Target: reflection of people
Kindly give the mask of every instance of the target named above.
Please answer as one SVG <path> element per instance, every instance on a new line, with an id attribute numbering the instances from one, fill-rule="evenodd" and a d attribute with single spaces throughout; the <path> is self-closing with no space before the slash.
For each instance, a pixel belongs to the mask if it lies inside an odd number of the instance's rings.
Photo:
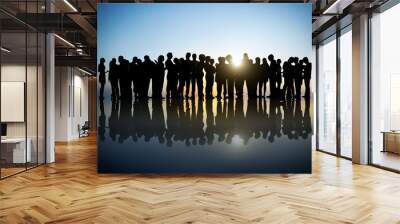
<path id="1" fill-rule="evenodd" d="M 98 120 L 99 120 L 98 127 L 98 134 L 99 138 L 101 141 L 105 140 L 105 128 L 106 116 L 104 110 L 104 99 L 100 99 L 99 103 L 100 105 L 100 114 Z"/>
<path id="2" fill-rule="evenodd" d="M 128 100 L 113 100 L 111 114 L 109 118 L 109 134 L 112 141 L 123 143 L 132 137 L 133 141 L 143 140 L 147 142 L 155 138 L 159 144 L 165 144 L 171 147 L 176 141 L 189 146 L 212 144 L 219 141 L 227 144 L 231 144 L 235 135 L 239 136 L 245 144 L 258 139 L 263 139 L 273 142 L 284 134 L 289 139 L 309 138 L 311 133 L 310 99 L 305 98 L 304 110 L 302 107 L 302 101 L 287 101 L 283 103 L 278 99 L 250 98 L 241 98 L 225 101 L 209 99 L 197 99 L 166 100 L 165 105 L 161 99 L 141 99 L 135 100 L 132 108 L 132 102 Z M 100 139 L 104 140 L 105 117 L 103 104 L 100 100 L 99 134 Z"/>

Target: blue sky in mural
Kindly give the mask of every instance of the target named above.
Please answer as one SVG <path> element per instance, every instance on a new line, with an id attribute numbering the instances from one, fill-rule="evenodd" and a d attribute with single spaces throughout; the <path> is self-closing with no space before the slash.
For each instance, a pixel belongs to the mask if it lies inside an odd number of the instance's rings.
<path id="1" fill-rule="evenodd" d="M 122 55 L 130 60 L 134 56 L 142 57 L 148 55 L 154 59 L 160 54 L 164 55 L 168 52 L 173 52 L 175 56 L 183 57 L 186 52 L 204 53 L 213 57 L 224 56 L 229 53 L 233 55 L 234 60 L 239 60 L 244 52 L 248 53 L 251 58 L 257 57 L 265 57 L 271 53 L 284 60 L 291 56 L 296 56 L 300 57 L 311 56 L 311 4 L 237 4 L 224 4 L 167 3 L 163 4 L 98 4 L 98 58 L 105 57 L 108 62 L 110 58 Z"/>

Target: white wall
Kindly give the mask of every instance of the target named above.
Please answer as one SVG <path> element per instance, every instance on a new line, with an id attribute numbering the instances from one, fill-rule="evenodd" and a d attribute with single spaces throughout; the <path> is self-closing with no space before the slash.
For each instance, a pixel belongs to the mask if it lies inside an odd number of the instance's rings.
<path id="1" fill-rule="evenodd" d="M 55 141 L 67 141 L 79 138 L 78 125 L 83 125 L 88 119 L 88 78 L 81 72 L 77 69 L 72 67 L 56 67 L 55 98 L 55 124 L 56 128 L 55 137 Z"/>

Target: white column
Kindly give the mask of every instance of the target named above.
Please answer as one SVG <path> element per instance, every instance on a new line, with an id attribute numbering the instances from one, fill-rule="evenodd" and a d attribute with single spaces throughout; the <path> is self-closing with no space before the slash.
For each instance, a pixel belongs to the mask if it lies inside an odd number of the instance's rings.
<path id="1" fill-rule="evenodd" d="M 352 30 L 352 94 L 353 96 L 352 103 L 352 162 L 359 164 L 368 164 L 368 15 L 365 14 L 353 19 Z"/>
<path id="2" fill-rule="evenodd" d="M 51 163 L 55 161 L 55 147 L 54 143 L 55 123 L 55 51 L 54 34 L 47 34 L 46 39 L 46 61 L 47 65 L 46 70 L 46 126 L 46 163 Z"/>

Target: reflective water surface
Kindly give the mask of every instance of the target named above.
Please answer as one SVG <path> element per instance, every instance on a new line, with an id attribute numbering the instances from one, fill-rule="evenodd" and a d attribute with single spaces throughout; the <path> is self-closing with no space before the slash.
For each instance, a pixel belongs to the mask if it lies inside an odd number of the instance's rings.
<path id="1" fill-rule="evenodd" d="M 266 98 L 252 99 L 243 98 L 233 100 L 201 99 L 175 99 L 171 100 L 161 99 L 137 100 L 133 99 L 113 100 L 99 100 L 98 147 L 98 172 L 139 173 L 311 173 L 311 135 L 312 130 L 310 109 L 311 105 L 310 100 L 304 99 L 293 101 L 279 101 Z"/>

